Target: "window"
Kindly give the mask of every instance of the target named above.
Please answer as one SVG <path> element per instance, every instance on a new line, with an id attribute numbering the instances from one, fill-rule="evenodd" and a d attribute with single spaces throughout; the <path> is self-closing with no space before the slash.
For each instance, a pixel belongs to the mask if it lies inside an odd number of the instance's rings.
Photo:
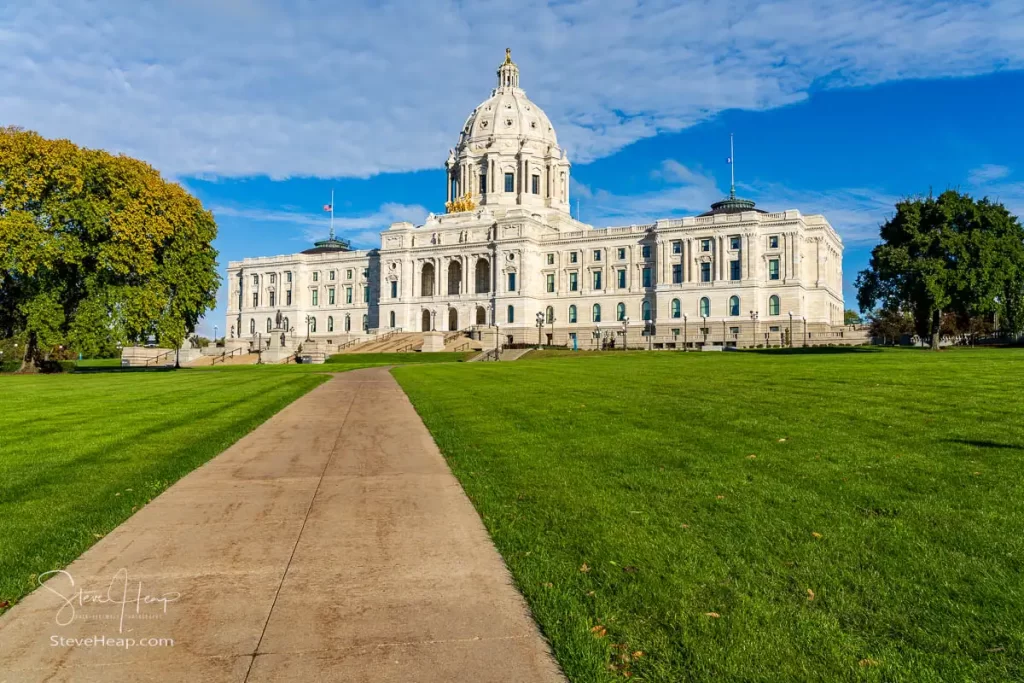
<path id="1" fill-rule="evenodd" d="M 737 281 L 741 279 L 741 264 L 740 260 L 731 260 L 730 263 L 730 280 Z"/>
<path id="2" fill-rule="evenodd" d="M 328 316 L 327 321 L 327 332 L 333 332 L 334 330 L 334 325 L 333 316 Z"/>
<path id="3" fill-rule="evenodd" d="M 288 283 L 292 283 L 292 272 L 290 271 L 286 271 L 285 274 L 285 281 Z"/>
<path id="4" fill-rule="evenodd" d="M 779 238 L 776 234 L 775 236 L 769 236 L 768 240 L 769 242 L 769 249 L 779 249 Z"/>
<path id="5" fill-rule="evenodd" d="M 554 314 L 553 307 L 547 306 L 545 314 L 545 322 L 550 324 L 554 322 Z"/>
<path id="6" fill-rule="evenodd" d="M 601 261 L 602 255 L 601 250 L 594 250 L 593 253 L 593 259 L 596 263 L 597 262 Z"/>
<path id="7" fill-rule="evenodd" d="M 313 273 L 313 277 L 312 278 L 313 282 L 317 282 L 319 278 L 319 273 L 318 271 L 314 271 Z"/>
<path id="8" fill-rule="evenodd" d="M 516 291 L 516 272 L 508 273 L 507 281 L 508 285 L 507 289 L 511 292 L 512 291 Z"/>
<path id="9" fill-rule="evenodd" d="M 331 286 L 328 290 L 328 301 L 329 305 L 335 305 L 335 288 Z"/>
<path id="10" fill-rule="evenodd" d="M 329 271 L 329 280 L 333 281 L 334 280 L 335 280 L 336 273 L 334 270 L 330 270 L 332 271 Z"/>
<path id="11" fill-rule="evenodd" d="M 253 319 L 251 320 L 250 321 L 250 334 L 255 334 L 255 320 Z"/>
<path id="12" fill-rule="evenodd" d="M 776 316 L 780 314 L 780 298 L 776 295 L 772 295 L 769 299 L 769 315 Z"/>
<path id="13" fill-rule="evenodd" d="M 624 321 L 626 316 L 626 308 L 625 303 L 621 302 L 616 305 L 616 321 Z"/>
<path id="14" fill-rule="evenodd" d="M 651 253 L 651 249 L 650 245 L 642 245 L 641 251 L 643 258 L 650 258 Z"/>
<path id="15" fill-rule="evenodd" d="M 672 242 L 672 254 L 682 254 L 682 242 L 678 240 Z"/>
<path id="16" fill-rule="evenodd" d="M 702 239 L 700 242 L 700 250 L 703 252 L 711 252 L 711 239 Z"/>
<path id="17" fill-rule="evenodd" d="M 577 310 L 575 305 L 570 305 L 568 311 L 568 323 L 577 323 Z"/>
<path id="18" fill-rule="evenodd" d="M 349 314 L 345 314 L 344 324 L 344 328 L 345 332 L 349 332 L 351 329 L 351 319 Z"/>
<path id="19" fill-rule="evenodd" d="M 700 276 L 700 282 L 711 282 L 711 263 L 707 262 L 701 263 Z"/>
<path id="20" fill-rule="evenodd" d="M 670 313 L 672 318 L 681 318 L 681 305 L 679 299 L 672 299 L 671 304 Z"/>
<path id="21" fill-rule="evenodd" d="M 318 290 L 312 290 L 311 294 L 312 300 L 312 305 L 317 307 L 318 303 Z"/>
<path id="22" fill-rule="evenodd" d="M 651 305 L 649 301 L 646 300 L 642 302 L 641 313 L 641 317 L 643 321 L 649 321 L 652 319 L 651 310 Z"/>
<path id="23" fill-rule="evenodd" d="M 741 240 L 740 236 L 729 236 L 730 246 L 730 250 L 740 250 L 741 246 Z"/>
<path id="24" fill-rule="evenodd" d="M 781 331 L 779 326 L 770 326 L 769 331 L 773 333 L 777 333 Z"/>
<path id="25" fill-rule="evenodd" d="M 253 286 L 258 288 L 259 284 L 259 279 L 258 275 L 254 275 L 253 278 Z"/>
<path id="26" fill-rule="evenodd" d="M 673 264 L 672 269 L 672 281 L 674 284 L 678 284 L 682 283 L 682 276 L 683 272 L 682 268 L 682 264 Z"/>
<path id="27" fill-rule="evenodd" d="M 546 291 L 549 293 L 553 293 L 555 290 L 555 278 L 554 274 L 546 274 Z"/>
<path id="28" fill-rule="evenodd" d="M 729 316 L 740 316 L 740 302 L 738 296 L 732 296 L 729 300 Z"/>
<path id="29" fill-rule="evenodd" d="M 364 286 L 363 289 L 363 302 L 365 303 L 369 303 L 370 297 L 370 290 L 369 286 Z"/>
<path id="30" fill-rule="evenodd" d="M 593 290 L 602 290 L 602 271 L 593 271 Z"/>
<path id="31" fill-rule="evenodd" d="M 779 259 L 770 259 L 768 263 L 769 276 L 769 280 L 780 280 L 780 263 Z"/>
<path id="32" fill-rule="evenodd" d="M 310 317 L 309 322 L 309 330 L 312 334 L 316 332 L 316 321 L 315 317 Z"/>
<path id="33" fill-rule="evenodd" d="M 285 294 L 286 296 L 286 300 L 285 305 L 289 307 L 292 303 L 292 292 L 291 290 L 287 290 Z"/>
<path id="34" fill-rule="evenodd" d="M 272 328 L 272 320 L 269 318 L 267 318 L 266 323 L 266 330 L 269 334 Z"/>
<path id="35" fill-rule="evenodd" d="M 532 194 L 539 195 L 540 193 L 540 175 L 533 175 L 531 179 L 531 190 Z"/>
<path id="36" fill-rule="evenodd" d="M 578 261 L 578 252 L 570 252 L 570 263 L 577 263 Z"/>
<path id="37" fill-rule="evenodd" d="M 481 173 L 479 177 L 479 193 L 484 195 L 487 191 L 487 177 L 485 173 Z"/>
<path id="38" fill-rule="evenodd" d="M 626 289 L 626 269 L 619 269 L 617 272 L 617 284 L 618 288 L 622 289 Z"/>
<path id="39" fill-rule="evenodd" d="M 276 274 L 272 273 L 271 275 L 270 273 L 270 284 L 276 284 Z"/>
<path id="40" fill-rule="evenodd" d="M 511 304 L 507 308 L 507 323 L 514 323 L 514 308 Z M 505 176 L 508 177 L 509 173 Z"/>
<path id="41" fill-rule="evenodd" d="M 593 322 L 601 322 L 601 308 L 600 304 L 594 304 L 592 310 L 592 318 Z"/>
<path id="42" fill-rule="evenodd" d="M 270 307 L 274 307 L 276 304 L 276 294 L 274 291 L 270 291 L 272 292 L 269 292 L 269 303 Z"/>
<path id="43" fill-rule="evenodd" d="M 363 269 L 362 271 L 362 275 L 363 279 L 367 279 L 369 276 L 369 269 Z"/>
<path id="44" fill-rule="evenodd" d="M 353 304 L 353 291 L 352 287 L 346 287 L 346 299 L 345 304 Z"/>
<path id="45" fill-rule="evenodd" d="M 507 193 L 511 193 L 515 191 L 514 173 L 509 172 L 504 173 L 504 191 Z"/>
<path id="46" fill-rule="evenodd" d="M 554 263 L 554 259 L 555 255 L 552 253 L 550 253 L 546 255 L 546 261 L 548 265 L 553 265 Z"/>
<path id="47" fill-rule="evenodd" d="M 643 267 L 642 270 L 642 286 L 646 288 L 652 286 L 652 273 L 650 267 Z"/>
<path id="48" fill-rule="evenodd" d="M 253 307 L 258 307 L 258 299 L 259 297 L 258 292 L 254 292 L 253 295 Z"/>
<path id="49" fill-rule="evenodd" d="M 624 260 L 626 257 L 626 249 L 621 247 L 617 249 L 617 258 L 620 260 Z"/>
<path id="50" fill-rule="evenodd" d="M 369 327 L 368 322 L 368 315 L 364 314 L 362 317 L 362 328 L 364 332 L 368 332 Z"/>
<path id="51" fill-rule="evenodd" d="M 346 274 L 346 279 L 350 281 L 353 277 L 353 270 L 351 269 L 347 269 Z"/>
<path id="52" fill-rule="evenodd" d="M 396 315 L 394 311 L 389 312 L 389 325 L 391 328 L 395 328 L 396 324 Z"/>
<path id="53" fill-rule="evenodd" d="M 708 317 L 710 314 L 710 300 L 706 297 L 700 298 L 699 307 L 699 315 L 703 317 Z"/>
<path id="54" fill-rule="evenodd" d="M 395 280 L 390 282 L 390 298 L 398 298 L 398 284 L 397 280 Z"/>
<path id="55" fill-rule="evenodd" d="M 572 271 L 569 275 L 569 287 L 570 291 L 578 291 L 578 273 Z"/>

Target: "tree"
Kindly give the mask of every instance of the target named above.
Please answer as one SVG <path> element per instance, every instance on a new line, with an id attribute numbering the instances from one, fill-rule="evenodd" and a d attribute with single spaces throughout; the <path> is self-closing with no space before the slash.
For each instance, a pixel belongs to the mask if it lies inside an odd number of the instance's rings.
<path id="1" fill-rule="evenodd" d="M 846 309 L 844 312 L 844 324 L 849 325 L 860 325 L 863 321 L 860 315 L 856 312 L 851 309 Z"/>
<path id="2" fill-rule="evenodd" d="M 938 197 L 907 199 L 896 204 L 896 214 L 881 226 L 881 242 L 872 252 L 869 268 L 857 275 L 858 302 L 862 310 L 870 310 L 879 302 L 886 311 L 909 311 L 913 316 L 916 332 L 923 337 L 930 337 L 932 348 L 938 350 L 945 312 L 968 318 L 988 315 L 1003 307 L 1009 309 L 1002 315 L 1018 324 L 1023 315 L 1020 311 L 1020 280 L 1024 280 L 1024 231 L 1017 219 L 1000 204 L 984 199 L 979 201 L 955 191 L 946 191 Z"/>
<path id="3" fill-rule="evenodd" d="M 913 334 L 914 328 L 913 317 L 902 311 L 890 309 L 877 309 L 869 314 L 870 325 L 869 330 L 871 336 L 875 339 L 881 339 L 883 344 L 891 342 L 898 344 L 903 336 Z"/>
<path id="4" fill-rule="evenodd" d="M 179 185 L 165 181 L 151 166 L 131 158 L 78 147 L 67 140 L 52 140 L 15 128 L 0 128 L 0 337 L 22 336 L 25 340 L 22 370 L 48 357 L 56 348 L 69 346 L 91 356 L 153 335 L 160 341 L 178 347 L 205 311 L 214 306 L 219 280 L 216 270 L 216 253 L 211 244 L 217 233 L 213 215 Z"/>

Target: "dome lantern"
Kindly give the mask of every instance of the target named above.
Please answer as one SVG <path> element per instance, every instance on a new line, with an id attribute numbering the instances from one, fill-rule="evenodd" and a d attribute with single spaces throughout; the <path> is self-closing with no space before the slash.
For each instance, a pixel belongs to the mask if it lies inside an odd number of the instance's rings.
<path id="1" fill-rule="evenodd" d="M 510 48 L 506 48 L 506 54 L 504 62 L 500 65 L 497 72 L 498 78 L 498 89 L 509 88 L 519 88 L 519 72 L 518 68 L 511 58 L 511 52 Z"/>

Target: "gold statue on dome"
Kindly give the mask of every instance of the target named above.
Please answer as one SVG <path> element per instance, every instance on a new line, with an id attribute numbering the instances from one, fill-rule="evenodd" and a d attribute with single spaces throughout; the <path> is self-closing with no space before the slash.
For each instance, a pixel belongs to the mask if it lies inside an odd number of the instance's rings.
<path id="1" fill-rule="evenodd" d="M 457 197 L 450 201 L 446 202 L 445 206 L 447 213 L 455 213 L 473 211 L 477 206 L 476 202 L 472 194 L 468 192 L 463 195 Z"/>
<path id="2" fill-rule="evenodd" d="M 510 48 L 506 48 L 506 53 L 505 64 L 512 64 L 511 55 L 511 50 Z"/>

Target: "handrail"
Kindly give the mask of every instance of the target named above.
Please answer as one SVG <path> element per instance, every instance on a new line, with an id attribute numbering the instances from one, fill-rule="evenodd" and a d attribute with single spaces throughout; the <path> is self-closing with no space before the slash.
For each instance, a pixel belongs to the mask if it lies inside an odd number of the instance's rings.
<path id="1" fill-rule="evenodd" d="M 412 342 L 401 347 L 396 350 L 396 353 L 400 353 L 409 352 L 413 351 L 416 345 L 416 342 Z"/>
<path id="2" fill-rule="evenodd" d="M 459 352 L 464 351 L 470 347 L 470 342 L 468 341 L 460 345 L 453 350 L 455 352 Z"/>
<path id="3" fill-rule="evenodd" d="M 211 363 L 211 367 L 217 364 L 218 360 L 225 362 L 227 358 L 231 358 L 237 353 L 242 356 L 244 349 L 236 347 L 229 352 L 224 352 L 219 356 L 214 356 Z"/>
<path id="4" fill-rule="evenodd" d="M 172 349 L 146 360 L 144 367 L 149 367 L 151 363 L 155 363 L 160 360 L 167 358 L 170 354 L 175 353 L 176 350 Z"/>

